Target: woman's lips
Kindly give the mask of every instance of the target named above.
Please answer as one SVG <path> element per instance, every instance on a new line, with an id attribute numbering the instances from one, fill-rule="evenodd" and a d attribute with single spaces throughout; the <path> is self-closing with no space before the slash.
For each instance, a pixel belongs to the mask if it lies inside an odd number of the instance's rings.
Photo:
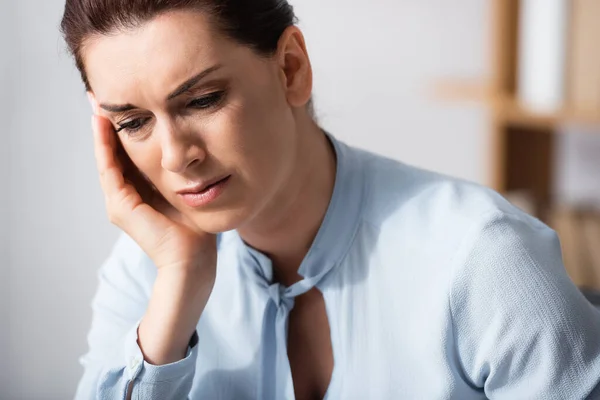
<path id="1" fill-rule="evenodd" d="M 187 206 L 194 208 L 203 206 L 207 205 L 217 199 L 222 193 L 226 187 L 231 177 L 232 176 L 227 176 L 227 177 L 209 186 L 205 189 L 197 192 L 193 192 L 181 193 L 179 195 Z"/>

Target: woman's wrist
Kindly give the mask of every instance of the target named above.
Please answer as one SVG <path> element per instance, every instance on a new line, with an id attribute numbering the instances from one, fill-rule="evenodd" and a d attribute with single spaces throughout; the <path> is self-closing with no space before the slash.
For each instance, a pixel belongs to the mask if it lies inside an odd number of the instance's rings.
<path id="1" fill-rule="evenodd" d="M 146 361 L 154 365 L 163 365 L 178 361 L 185 357 L 190 340 L 194 333 L 199 319 L 209 298 L 213 282 L 201 282 L 200 275 L 205 278 L 206 274 L 196 274 L 193 269 L 159 269 L 157 277 L 147 311 L 140 324 L 138 331 L 138 341 Z"/>

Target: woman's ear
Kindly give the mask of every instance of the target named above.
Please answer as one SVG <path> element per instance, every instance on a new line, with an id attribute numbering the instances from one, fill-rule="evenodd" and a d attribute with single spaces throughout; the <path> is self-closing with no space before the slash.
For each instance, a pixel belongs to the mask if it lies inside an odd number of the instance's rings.
<path id="1" fill-rule="evenodd" d="M 306 48 L 305 40 L 303 35 L 299 28 L 295 26 L 290 26 L 284 32 L 279 40 L 277 56 L 286 95 L 289 104 L 294 107 L 304 107 L 310 101 L 312 93 L 313 77 L 311 63 Z"/>

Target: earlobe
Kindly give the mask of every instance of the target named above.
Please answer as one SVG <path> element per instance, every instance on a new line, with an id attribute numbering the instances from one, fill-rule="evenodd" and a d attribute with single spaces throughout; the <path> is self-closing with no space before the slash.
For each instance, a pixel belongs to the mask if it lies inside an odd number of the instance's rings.
<path id="1" fill-rule="evenodd" d="M 290 104 L 295 107 L 302 107 L 306 105 L 311 98 L 312 90 L 312 69 L 306 48 L 305 41 L 301 31 L 295 26 L 291 26 L 283 33 L 279 43 L 278 52 L 278 60 L 280 69 L 284 80 L 286 95 Z"/>

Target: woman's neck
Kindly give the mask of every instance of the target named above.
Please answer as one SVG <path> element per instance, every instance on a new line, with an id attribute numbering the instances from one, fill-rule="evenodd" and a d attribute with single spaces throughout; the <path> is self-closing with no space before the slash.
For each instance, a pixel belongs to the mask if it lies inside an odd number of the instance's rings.
<path id="1" fill-rule="evenodd" d="M 297 270 L 313 242 L 325 216 L 332 196 L 336 171 L 336 158 L 334 149 L 324 133 L 311 119 L 302 126 L 298 133 L 299 137 L 299 146 L 293 175 L 289 178 L 289 185 L 283 188 L 263 212 L 246 225 L 237 230 L 246 243 L 270 257 L 273 264 L 275 281 L 288 286 L 302 279 Z"/>

